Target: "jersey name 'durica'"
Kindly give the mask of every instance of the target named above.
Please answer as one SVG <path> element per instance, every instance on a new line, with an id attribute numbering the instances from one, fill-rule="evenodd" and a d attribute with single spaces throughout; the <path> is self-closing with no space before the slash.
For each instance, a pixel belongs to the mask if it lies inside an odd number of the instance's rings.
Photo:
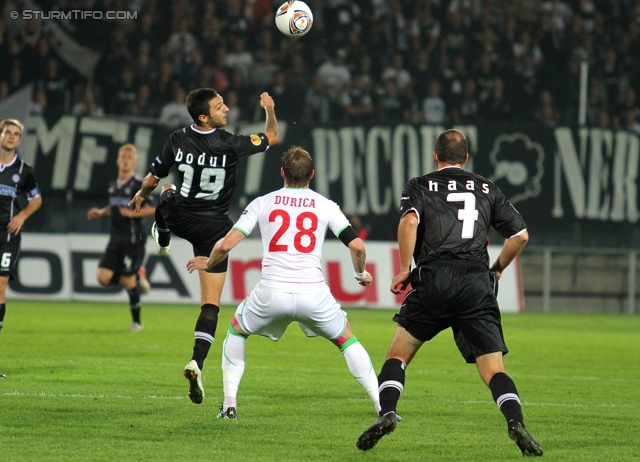
<path id="1" fill-rule="evenodd" d="M 149 171 L 158 178 L 165 178 L 174 164 L 177 168 L 179 180 L 177 186 L 179 194 L 176 196 L 180 206 L 193 213 L 208 215 L 217 215 L 227 213 L 233 192 L 238 184 L 238 163 L 240 159 L 267 150 L 269 146 L 268 138 L 262 133 L 250 135 L 236 135 L 219 128 L 206 133 L 197 132 L 190 126 L 174 132 L 167 141 L 161 153 L 153 162 Z"/>
<path id="2" fill-rule="evenodd" d="M 411 209 L 415 210 L 419 217 L 418 237 L 414 254 L 415 264 L 422 264 L 428 261 L 442 259 L 455 259 L 470 260 L 489 264 L 489 257 L 487 249 L 489 228 L 494 227 L 503 237 L 508 238 L 526 229 L 526 224 L 516 209 L 511 205 L 502 192 L 493 182 L 479 175 L 454 167 L 450 167 L 410 180 L 402 194 L 400 211 L 402 215 Z"/>

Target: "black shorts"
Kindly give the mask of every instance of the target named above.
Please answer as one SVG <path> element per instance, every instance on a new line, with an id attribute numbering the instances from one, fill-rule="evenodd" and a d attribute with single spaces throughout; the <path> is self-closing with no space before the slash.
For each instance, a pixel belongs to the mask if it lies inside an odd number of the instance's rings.
<path id="1" fill-rule="evenodd" d="M 192 244 L 194 256 L 204 256 L 209 257 L 216 242 L 227 234 L 233 225 L 233 221 L 226 215 L 199 215 L 184 210 L 180 205 L 175 190 L 170 189 L 161 193 L 160 204 L 160 210 L 166 222 L 167 226 L 173 234 L 186 240 Z M 206 271 L 212 273 L 223 273 L 227 271 L 228 263 L 227 257 L 221 263 Z"/>
<path id="2" fill-rule="evenodd" d="M 145 254 L 145 247 L 142 241 L 134 243 L 128 242 L 122 242 L 122 240 L 112 237 L 99 264 L 99 267 L 111 270 L 117 275 L 128 276 L 137 274 L 143 262 Z"/>
<path id="3" fill-rule="evenodd" d="M 17 272 L 19 255 L 20 254 L 21 234 L 15 235 L 9 235 L 5 232 L 0 233 L 0 277 L 8 277 L 13 280 Z"/>
<path id="4" fill-rule="evenodd" d="M 494 291 L 495 277 L 484 264 L 459 260 L 449 261 L 438 260 L 414 269 L 411 276 L 412 290 L 407 294 L 399 312 L 393 319 L 407 330 L 412 336 L 421 341 L 431 340 L 440 332 L 451 326 L 459 351 L 468 363 L 474 363 L 476 356 L 499 351 L 508 352 L 503 335 L 500 312 Z"/>

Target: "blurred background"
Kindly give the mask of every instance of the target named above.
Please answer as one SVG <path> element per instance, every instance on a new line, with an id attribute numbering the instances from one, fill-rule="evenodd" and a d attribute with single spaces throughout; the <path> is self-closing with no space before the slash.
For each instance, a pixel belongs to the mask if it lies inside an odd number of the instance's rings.
<path id="1" fill-rule="evenodd" d="M 107 204 L 107 183 L 117 175 L 115 160 L 118 147 L 131 141 L 139 149 L 138 173 L 141 177 L 172 131 L 192 122 L 184 105 L 185 94 L 197 87 L 214 87 L 230 109 L 226 130 L 253 134 L 264 127 L 264 112 L 259 106 L 259 94 L 266 90 L 274 99 L 282 136 L 280 145 L 243 163 L 240 181 L 230 213 L 234 219 L 251 199 L 281 186 L 278 154 L 295 143 L 309 150 L 316 160 L 316 175 L 311 187 L 340 204 L 365 241 L 394 241 L 397 226 L 399 198 L 407 180 L 435 169 L 431 157 L 436 136 L 446 128 L 458 128 L 469 138 L 471 159 L 467 167 L 497 183 L 528 223 L 531 239 L 519 261 L 526 310 L 638 313 L 637 253 L 640 248 L 638 184 L 640 150 L 640 0 L 307 0 L 315 19 L 310 33 L 298 38 L 284 37 L 273 24 L 281 0 L 157 0 L 2 1 L 0 32 L 0 117 L 18 118 L 27 126 L 19 153 L 34 168 L 45 200 L 42 209 L 26 222 L 26 233 L 108 233 L 109 220 L 86 220 L 87 209 Z M 501 237 L 492 234 L 492 244 L 501 244 Z M 103 18 L 110 10 L 116 19 Z"/>

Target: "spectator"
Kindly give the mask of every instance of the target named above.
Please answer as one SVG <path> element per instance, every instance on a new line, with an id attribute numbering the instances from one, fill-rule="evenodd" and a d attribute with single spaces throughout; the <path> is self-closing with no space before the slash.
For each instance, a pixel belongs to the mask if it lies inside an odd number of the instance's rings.
<path id="1" fill-rule="evenodd" d="M 132 67 L 126 66 L 121 70 L 119 79 L 115 88 L 110 94 L 108 106 L 109 113 L 123 115 L 131 115 L 133 111 L 133 106 L 137 97 L 137 88 Z"/>
<path id="2" fill-rule="evenodd" d="M 227 113 L 227 124 L 234 124 L 239 122 L 246 121 L 238 104 L 238 97 L 236 91 L 230 90 L 232 91 L 227 92 L 224 102 L 229 109 Z"/>
<path id="3" fill-rule="evenodd" d="M 244 81 L 249 80 L 250 71 L 254 61 L 253 56 L 250 52 L 246 50 L 246 42 L 244 38 L 240 37 L 236 37 L 233 41 L 233 47 L 226 57 L 225 66 L 231 69 L 238 69 L 242 72 Z"/>
<path id="4" fill-rule="evenodd" d="M 496 121 L 509 120 L 511 113 L 511 103 L 506 99 L 504 91 L 504 82 L 500 77 L 496 77 L 493 83 L 491 94 L 487 100 L 480 105 L 479 110 L 480 119 L 486 121 Z"/>
<path id="5" fill-rule="evenodd" d="M 61 113 L 68 109 L 70 95 L 69 90 L 69 82 L 68 78 L 62 75 L 59 70 L 59 63 L 56 58 L 52 57 L 47 60 L 45 75 L 37 82 L 37 88 L 42 89 L 46 93 L 47 107 L 54 113 Z"/>
<path id="6" fill-rule="evenodd" d="M 464 82 L 463 89 L 459 104 L 453 111 L 453 123 L 473 124 L 478 122 L 479 108 L 479 103 L 477 93 L 477 88 L 475 80 L 471 78 L 467 78 Z"/>
<path id="7" fill-rule="evenodd" d="M 104 112 L 103 108 L 97 103 L 93 90 L 90 88 L 86 88 L 84 92 L 82 100 L 73 106 L 72 114 L 76 116 L 103 116 Z"/>
<path id="8" fill-rule="evenodd" d="M 187 57 L 196 46 L 197 45 L 197 41 L 195 37 L 189 30 L 189 19 L 185 17 L 179 20 L 177 29 L 171 35 L 167 43 L 168 50 L 173 59 L 173 63 L 176 68 L 179 68 L 185 61 Z"/>
<path id="9" fill-rule="evenodd" d="M 411 34 L 414 50 L 424 50 L 430 54 L 436 49 L 436 45 L 441 35 L 441 26 L 439 21 L 433 17 L 432 9 L 432 5 L 427 3 L 422 6 L 418 15 L 411 23 Z"/>
<path id="10" fill-rule="evenodd" d="M 427 98 L 425 98 L 422 105 L 423 121 L 428 124 L 442 124 L 445 122 L 446 106 L 445 102 L 441 96 L 441 84 L 439 80 L 434 80 L 429 83 L 429 92 Z"/>
<path id="11" fill-rule="evenodd" d="M 311 84 L 307 90 L 305 96 L 303 110 L 303 120 L 306 124 L 313 125 L 329 123 L 330 119 L 331 102 L 330 98 L 323 85 L 323 79 L 317 72 L 312 78 Z"/>
<path id="12" fill-rule="evenodd" d="M 382 74 L 382 80 L 385 81 L 390 79 L 394 80 L 398 91 L 403 92 L 411 81 L 411 75 L 404 67 L 404 57 L 402 53 L 396 52 L 393 56 L 391 66 L 385 69 Z"/>
<path id="13" fill-rule="evenodd" d="M 377 122 L 384 124 L 398 124 L 403 122 L 403 111 L 407 108 L 408 103 L 403 97 L 394 79 L 389 79 L 384 82 L 381 92 L 377 96 Z"/>
<path id="14" fill-rule="evenodd" d="M 160 114 L 160 122 L 169 127 L 173 128 L 192 124 L 192 119 L 187 110 L 185 103 L 186 94 L 184 89 L 181 86 L 177 85 L 174 90 L 174 97 L 172 101 L 162 106 Z"/>
<path id="15" fill-rule="evenodd" d="M 374 122 L 375 110 L 372 97 L 369 91 L 364 87 L 363 80 L 361 75 L 357 75 L 351 80 L 349 90 L 344 96 L 344 102 L 345 122 L 356 125 Z"/>
<path id="16" fill-rule="evenodd" d="M 341 101 L 342 95 L 351 79 L 351 74 L 344 62 L 345 54 L 345 50 L 339 49 L 331 55 L 329 59 L 322 64 L 318 69 L 318 74 L 322 82 L 322 86 L 329 96 L 331 104 L 331 118 L 337 120 L 341 120 Z"/>
<path id="17" fill-rule="evenodd" d="M 133 105 L 131 115 L 138 117 L 156 118 L 158 114 L 156 105 L 152 102 L 151 97 L 151 88 L 147 85 L 143 85 L 138 88 L 137 95 L 136 99 Z"/>

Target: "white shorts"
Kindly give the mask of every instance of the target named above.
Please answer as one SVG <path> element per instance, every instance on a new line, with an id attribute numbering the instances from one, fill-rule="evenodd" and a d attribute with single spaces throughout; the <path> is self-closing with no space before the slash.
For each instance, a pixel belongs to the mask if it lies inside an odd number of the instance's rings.
<path id="1" fill-rule="evenodd" d="M 235 316 L 243 331 L 249 334 L 262 335 L 276 341 L 282 336 L 290 323 L 296 320 L 302 330 L 308 337 L 319 336 L 332 340 L 340 336 L 346 325 L 346 314 L 338 304 L 325 283 L 305 284 L 287 284 L 268 282 L 261 280 L 255 287 L 250 294 L 237 308 Z"/>

